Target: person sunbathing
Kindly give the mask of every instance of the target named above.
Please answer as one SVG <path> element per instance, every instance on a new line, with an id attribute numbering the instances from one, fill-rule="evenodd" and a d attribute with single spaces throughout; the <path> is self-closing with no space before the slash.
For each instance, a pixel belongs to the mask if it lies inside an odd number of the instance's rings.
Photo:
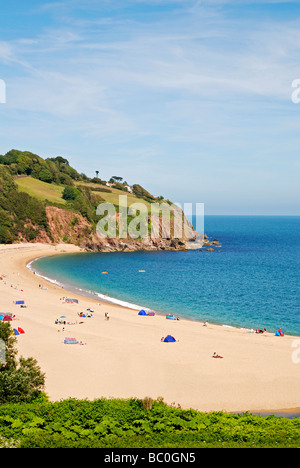
<path id="1" fill-rule="evenodd" d="M 223 358 L 223 357 L 219 355 L 215 352 L 214 352 L 212 356 L 214 358 Z"/>

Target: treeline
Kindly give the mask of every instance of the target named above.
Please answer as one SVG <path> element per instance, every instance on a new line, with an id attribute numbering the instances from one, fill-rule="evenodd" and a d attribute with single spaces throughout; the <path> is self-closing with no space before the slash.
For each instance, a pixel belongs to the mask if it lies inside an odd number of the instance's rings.
<path id="1" fill-rule="evenodd" d="M 44 159 L 37 155 L 27 151 L 21 151 L 13 149 L 4 155 L 0 155 L 0 163 L 9 167 L 11 174 L 15 176 L 20 175 L 28 175 L 47 183 L 53 183 L 65 185 L 73 185 L 73 180 L 82 180 L 82 176 L 74 169 L 69 164 L 68 160 L 60 156 L 53 158 Z"/>

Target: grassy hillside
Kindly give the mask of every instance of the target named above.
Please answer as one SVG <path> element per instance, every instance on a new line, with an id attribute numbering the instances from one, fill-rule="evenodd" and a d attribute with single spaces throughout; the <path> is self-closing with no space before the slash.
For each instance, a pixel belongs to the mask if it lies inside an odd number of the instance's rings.
<path id="1" fill-rule="evenodd" d="M 66 202 L 62 197 L 64 189 L 64 185 L 59 185 L 52 183 L 51 184 L 41 181 L 30 176 L 19 178 L 14 180 L 17 185 L 20 192 L 24 192 L 33 197 L 37 198 L 38 200 L 45 201 L 47 200 L 55 204 L 65 204 Z"/>
<path id="2" fill-rule="evenodd" d="M 102 185 L 97 184 L 89 182 L 85 182 L 79 181 L 81 182 L 75 182 L 75 185 L 79 187 L 86 187 L 91 190 L 92 194 L 97 197 L 102 201 L 116 205 L 120 204 L 119 203 L 119 196 L 127 196 L 127 200 L 128 206 L 134 203 L 140 203 L 141 199 L 134 194 L 124 190 L 120 190 L 113 187 L 108 188 Z M 150 202 L 143 199 L 143 203 L 150 209 Z"/>
<path id="3" fill-rule="evenodd" d="M 44 202 L 48 201 L 54 204 L 66 204 L 66 201 L 63 196 L 65 185 L 58 185 L 52 182 L 51 184 L 41 181 L 30 176 L 15 178 L 15 183 L 17 184 L 19 191 L 24 192 L 33 197 Z M 100 202 L 105 202 L 113 204 L 117 206 L 119 203 L 119 196 L 127 196 L 127 200 L 128 206 L 134 203 L 140 203 L 142 200 L 149 210 L 151 205 L 149 201 L 144 200 L 131 193 L 114 188 L 107 188 L 98 184 L 82 181 L 78 181 L 73 184 L 80 189 L 84 187 L 91 191 L 91 195 Z"/>

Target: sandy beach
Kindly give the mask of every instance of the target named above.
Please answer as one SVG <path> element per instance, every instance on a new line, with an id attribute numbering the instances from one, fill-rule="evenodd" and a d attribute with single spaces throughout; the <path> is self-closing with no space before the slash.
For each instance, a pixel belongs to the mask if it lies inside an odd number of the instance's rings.
<path id="1" fill-rule="evenodd" d="M 51 400 L 58 400 L 70 397 L 93 399 L 102 397 L 143 398 L 147 396 L 154 398 L 163 397 L 167 404 L 180 404 L 182 408 L 193 408 L 203 411 L 219 410 L 230 411 L 273 411 L 300 407 L 300 363 L 296 364 L 292 358 L 296 338 L 291 336 L 277 337 L 272 333 L 257 334 L 245 329 L 240 329 L 184 320 L 168 320 L 163 316 L 139 316 L 137 311 L 105 303 L 72 293 L 37 276 L 25 266 L 32 260 L 41 256 L 80 251 L 77 247 L 70 245 L 19 244 L 0 247 L 0 274 L 6 275 L 0 283 L 1 305 L 0 313 L 13 313 L 17 318 L 10 324 L 24 329 L 25 333 L 16 337 L 19 356 L 36 358 L 42 370 L 46 375 L 46 392 Z M 63 343 L 65 337 L 73 337 L 86 344 L 67 345 Z M 172 334 L 178 341 L 174 343 L 162 343 L 160 337 Z M 93 317 L 81 318 L 78 314 L 89 308 L 94 310 Z M 64 303 L 63 297 L 78 298 L 79 304 Z M 71 324 L 58 324 L 54 322 L 62 316 Z M 21 307 L 13 302 L 24 299 L 26 307 Z M 221 355 L 223 359 L 211 358 L 214 351 Z M 108 311 L 110 319 L 106 320 L 105 315 Z"/>

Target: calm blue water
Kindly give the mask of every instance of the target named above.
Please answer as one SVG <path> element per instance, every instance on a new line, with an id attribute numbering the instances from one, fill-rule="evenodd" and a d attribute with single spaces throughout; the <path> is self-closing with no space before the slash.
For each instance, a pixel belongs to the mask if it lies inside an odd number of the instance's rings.
<path id="1" fill-rule="evenodd" d="M 112 298 L 164 313 L 172 313 L 186 318 L 240 327 L 258 328 L 265 327 L 270 331 L 276 331 L 280 326 L 286 334 L 300 335 L 299 280 L 299 247 L 300 217 L 252 216 L 205 216 L 205 232 L 211 239 L 216 238 L 222 243 L 222 247 L 212 252 L 191 251 L 187 252 L 84 253 L 44 258 L 34 262 L 33 267 L 40 273 L 66 285 L 101 294 L 107 294 Z M 102 275 L 101 271 L 108 271 L 107 275 Z"/>

